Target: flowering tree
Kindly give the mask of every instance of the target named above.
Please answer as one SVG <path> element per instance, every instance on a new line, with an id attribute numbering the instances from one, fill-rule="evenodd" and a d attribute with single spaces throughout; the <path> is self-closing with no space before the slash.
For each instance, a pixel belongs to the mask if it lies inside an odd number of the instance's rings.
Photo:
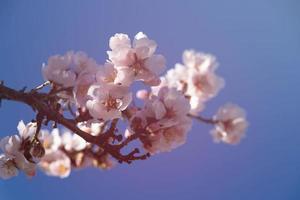
<path id="1" fill-rule="evenodd" d="M 165 68 L 165 58 L 159 54 L 155 54 L 157 46 L 156 42 L 150 39 L 140 31 L 134 38 L 132 42 L 126 34 L 115 34 L 109 41 L 108 59 L 104 65 L 100 65 L 94 60 L 82 52 L 68 52 L 64 55 L 51 56 L 42 68 L 42 73 L 46 82 L 31 90 L 17 90 L 7 87 L 2 81 L 0 85 L 0 100 L 7 100 L 21 102 L 31 107 L 36 114 L 34 119 L 26 124 L 21 120 L 17 127 L 19 134 L 5 137 L 0 142 L 1 153 L 0 158 L 0 177 L 6 179 L 16 176 L 20 170 L 30 177 L 35 175 L 37 166 L 48 175 L 63 178 L 69 176 L 71 169 L 89 167 L 95 167 L 106 169 L 113 167 L 116 161 L 129 164 L 136 160 L 143 160 L 155 154 L 170 151 L 184 144 L 193 120 L 215 126 L 211 133 L 215 142 L 223 142 L 229 144 L 237 144 L 244 136 L 248 125 L 244 110 L 233 104 L 226 104 L 219 109 L 213 118 L 205 118 L 199 115 L 204 108 L 207 101 L 216 96 L 219 91 L 224 87 L 224 80 L 216 74 L 217 64 L 215 57 L 209 54 L 186 50 L 183 54 L 183 64 L 177 64 L 163 76 L 159 77 Z M 141 101 L 140 106 L 133 98 L 131 85 L 140 80 L 147 89 L 136 91 L 136 98 Z M 127 128 L 122 131 L 118 129 L 120 123 L 125 123 Z M 139 146 L 128 145 L 134 141 L 139 141 Z"/>

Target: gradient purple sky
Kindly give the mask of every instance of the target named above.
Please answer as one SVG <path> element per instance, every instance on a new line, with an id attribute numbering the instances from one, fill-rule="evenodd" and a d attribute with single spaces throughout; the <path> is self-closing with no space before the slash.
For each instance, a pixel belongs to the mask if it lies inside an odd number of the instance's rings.
<path id="1" fill-rule="evenodd" d="M 40 71 L 41 65 L 51 55 L 64 52 L 71 49 L 85 51 L 100 63 L 105 62 L 109 36 L 119 32 L 127 33 L 131 36 L 140 31 L 144 32 L 159 44 L 158 52 L 164 54 L 169 68 L 181 60 L 181 54 L 184 49 L 191 48 L 215 54 L 221 64 L 218 72 L 226 79 L 226 86 L 219 96 L 208 104 L 207 109 L 203 114 L 208 116 L 213 114 L 219 106 L 229 101 L 237 103 L 247 110 L 250 126 L 247 137 L 239 146 L 215 145 L 208 134 L 210 127 L 195 123 L 193 129 L 189 134 L 187 144 L 170 153 L 161 154 L 145 161 L 137 162 L 132 165 L 120 165 L 109 171 L 100 171 L 93 169 L 74 171 L 68 179 L 62 180 L 46 176 L 40 173 L 30 181 L 23 175 L 9 181 L 0 181 L 0 200 L 17 200 L 24 198 L 29 200 L 44 199 L 119 199 L 142 200 L 152 199 L 255 200 L 300 200 L 300 136 L 299 132 L 300 72 L 300 4 L 298 0 L 259 0 L 245 1 L 233 0 L 223 1 L 211 0 L 177 1 L 173 0 L 157 1 L 136 1 L 56 0 L 30 0 L 26 1 L 0 0 L 0 80 L 4 80 L 8 85 L 18 88 L 35 86 L 43 81 Z M 14 103 L 4 102 L 0 110 L 1 137 L 15 133 L 18 121 L 22 119 L 31 120 L 34 115 L 27 107 Z"/>

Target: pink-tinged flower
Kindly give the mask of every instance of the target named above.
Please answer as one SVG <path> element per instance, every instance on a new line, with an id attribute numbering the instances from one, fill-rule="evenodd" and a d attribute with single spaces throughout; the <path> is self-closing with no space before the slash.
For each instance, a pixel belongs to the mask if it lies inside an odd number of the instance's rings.
<path id="1" fill-rule="evenodd" d="M 202 73 L 205 73 L 209 71 L 213 71 L 217 68 L 218 64 L 215 57 L 213 55 L 200 52 L 197 52 L 193 50 L 186 50 L 183 52 L 182 61 L 183 59 L 183 64 L 189 68 L 194 69 Z"/>
<path id="2" fill-rule="evenodd" d="M 74 86 L 79 75 L 81 73 L 84 71 L 94 70 L 92 69 L 97 68 L 97 64 L 94 60 L 90 58 L 83 52 L 78 52 L 74 53 L 73 51 L 69 51 L 64 55 L 63 56 L 59 55 L 52 56 L 48 59 L 48 63 L 47 64 L 43 64 L 42 72 L 45 79 L 50 81 L 58 85 L 65 87 L 72 87 Z"/>
<path id="3" fill-rule="evenodd" d="M 96 119 L 104 120 L 105 121 L 117 118 L 121 118 L 122 112 L 122 111 L 126 109 L 131 102 L 132 98 L 132 94 L 129 92 L 128 87 L 120 85 L 108 84 L 98 84 L 100 85 L 95 85 L 91 86 L 88 92 L 88 94 L 91 98 L 92 99 L 88 100 L 86 105 L 88 110 L 91 115 L 92 116 Z"/>
<path id="4" fill-rule="evenodd" d="M 190 70 L 191 74 L 189 79 L 188 80 L 188 89 L 186 93 L 186 94 L 190 96 L 194 96 L 200 98 L 203 102 L 208 100 L 215 96 L 224 86 L 224 81 L 223 79 L 219 77 L 213 72 L 208 71 L 204 73 L 202 73 L 196 70 Z"/>
<path id="5" fill-rule="evenodd" d="M 146 103 L 145 109 L 147 110 L 147 114 L 154 115 L 156 119 L 169 118 L 180 118 L 189 112 L 190 108 L 188 101 L 180 92 L 173 88 L 162 87 L 159 91 L 157 96 L 153 96 L 151 100 L 150 101 Z"/>
<path id="6" fill-rule="evenodd" d="M 40 168 L 48 175 L 50 176 L 54 176 L 62 178 L 65 178 L 69 176 L 71 171 L 71 162 L 69 158 L 66 154 L 59 150 L 58 150 L 45 155 L 39 164 Z"/>
<path id="7" fill-rule="evenodd" d="M 188 82 L 190 75 L 190 69 L 189 69 L 185 66 L 177 63 L 173 69 L 168 70 L 165 76 L 165 84 L 169 87 L 175 88 L 179 91 L 180 91 L 184 94 L 185 94 L 188 86 Z"/>
<path id="8" fill-rule="evenodd" d="M 217 114 L 214 116 L 214 120 L 217 122 L 214 129 L 210 132 L 213 137 L 215 142 L 222 142 L 230 144 L 235 144 L 239 143 L 241 139 L 245 136 L 245 132 L 248 126 L 248 123 L 246 119 L 246 115 L 244 110 L 238 106 L 233 104 L 226 104 L 218 110 Z"/>
<path id="9" fill-rule="evenodd" d="M 150 145 L 145 144 L 145 148 L 152 154 L 162 152 L 170 152 L 170 151 L 179 147 L 185 143 L 188 131 L 191 129 L 191 123 L 190 119 L 186 118 L 185 118 L 175 125 L 170 126 L 166 128 L 159 129 L 155 131 L 151 134 L 149 136 L 147 139 L 150 144 Z"/>
<path id="10" fill-rule="evenodd" d="M 114 64 L 117 71 L 117 81 L 124 85 L 129 85 L 136 80 L 140 80 L 151 86 L 158 85 L 160 82 L 159 76 L 163 71 L 165 67 L 165 58 L 161 55 L 154 54 L 157 47 L 156 41 L 150 40 L 144 33 L 140 32 L 135 36 L 132 46 L 129 37 L 125 34 L 116 34 L 112 37 L 110 39 L 109 45 L 112 51 L 107 51 L 110 61 Z"/>
<path id="11" fill-rule="evenodd" d="M 62 144 L 64 147 L 64 149 L 71 152 L 72 151 L 80 151 L 86 148 L 87 144 L 87 142 L 82 138 L 76 134 L 73 134 L 68 131 L 67 131 L 63 133 L 61 137 L 62 137 Z"/>
<path id="12" fill-rule="evenodd" d="M 79 74 L 74 86 L 73 91 L 73 95 L 75 102 L 76 106 L 81 109 L 84 110 L 86 109 L 85 105 L 88 100 L 89 99 L 87 94 L 89 87 L 97 82 L 96 73 L 101 70 L 100 69 L 94 68 L 92 71 L 92 69 L 84 71 Z"/>
<path id="13" fill-rule="evenodd" d="M 13 160 L 7 156 L 3 154 L 1 154 L 0 157 L 0 178 L 4 179 L 6 180 L 18 175 L 18 169 L 17 169 Z"/>
<path id="14" fill-rule="evenodd" d="M 215 57 L 211 55 L 193 51 L 194 50 L 186 50 L 183 54 L 183 65 L 177 63 L 174 68 L 168 70 L 165 76 L 161 78 L 161 84 L 156 87 L 152 87 L 152 93 L 157 94 L 161 87 L 165 87 L 174 88 L 181 92 L 185 97 L 189 100 L 191 109 L 190 112 L 192 114 L 197 114 L 204 109 L 206 100 L 207 101 L 216 95 L 224 86 L 224 80 L 220 77 L 215 74 L 215 70 L 217 67 L 217 65 Z"/>
<path id="15" fill-rule="evenodd" d="M 144 129 L 144 133 L 142 141 L 146 150 L 153 154 L 161 152 L 170 151 L 180 146 L 185 143 L 187 133 L 191 127 L 191 119 L 186 116 L 190 110 L 190 106 L 188 100 L 180 92 L 173 88 L 162 87 L 159 91 L 157 96 L 152 96 L 146 103 L 145 107 L 132 118 L 130 130 L 125 134 L 130 135 L 130 131 L 131 132 L 137 131 L 137 129 Z"/>
<path id="16" fill-rule="evenodd" d="M 183 63 L 187 68 L 189 73 L 189 77 L 187 81 L 188 86 L 187 87 L 186 95 L 193 97 L 193 96 L 201 99 L 200 101 L 204 102 L 210 99 L 216 95 L 224 86 L 225 82 L 222 78 L 216 75 L 215 71 L 218 65 L 216 59 L 213 55 L 207 54 L 200 52 L 196 52 L 193 50 L 186 50 L 183 54 Z"/>
<path id="17" fill-rule="evenodd" d="M 117 71 L 112 63 L 107 62 L 107 64 L 106 62 L 102 68 L 101 66 L 101 70 L 98 70 L 96 75 L 96 79 L 98 83 L 113 83 L 117 84 L 120 83 L 116 80 L 117 76 Z"/>

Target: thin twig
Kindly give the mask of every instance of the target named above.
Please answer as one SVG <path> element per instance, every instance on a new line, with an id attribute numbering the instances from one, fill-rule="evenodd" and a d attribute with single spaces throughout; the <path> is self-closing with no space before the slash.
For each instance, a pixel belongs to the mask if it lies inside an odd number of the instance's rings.
<path id="1" fill-rule="evenodd" d="M 42 84 L 31 90 L 31 92 L 35 92 L 42 89 L 47 86 L 50 85 L 51 82 L 49 81 L 47 81 Z"/>
<path id="2" fill-rule="evenodd" d="M 217 120 L 205 118 L 201 116 L 197 116 L 190 114 L 186 115 L 192 118 L 205 123 L 214 125 L 215 124 L 219 122 Z"/>

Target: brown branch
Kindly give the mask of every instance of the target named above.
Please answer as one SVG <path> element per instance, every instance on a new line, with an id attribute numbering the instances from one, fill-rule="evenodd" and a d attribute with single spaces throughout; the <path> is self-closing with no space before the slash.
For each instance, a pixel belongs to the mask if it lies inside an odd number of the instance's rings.
<path id="1" fill-rule="evenodd" d="M 137 133 L 135 133 L 126 138 L 123 142 L 118 145 L 118 148 L 121 149 L 126 146 L 132 141 L 139 138 L 139 134 Z"/>
<path id="2" fill-rule="evenodd" d="M 44 115 L 45 119 L 62 125 L 81 137 L 89 143 L 94 144 L 98 146 L 108 153 L 120 162 L 130 163 L 134 160 L 139 160 L 148 158 L 148 154 L 146 155 L 135 156 L 139 151 L 135 149 L 130 153 L 124 156 L 121 152 L 121 146 L 123 147 L 127 145 L 127 142 L 120 146 L 118 145 L 113 145 L 107 142 L 107 138 L 104 133 L 99 136 L 94 136 L 90 134 L 83 131 L 77 127 L 77 120 L 65 118 L 62 114 L 57 111 L 57 106 L 53 106 L 49 100 L 48 96 L 52 97 L 53 94 L 57 94 L 57 91 L 54 93 L 50 91 L 50 94 L 44 93 L 38 93 L 38 91 L 32 92 L 25 92 L 25 90 L 18 91 L 11 88 L 7 87 L 1 81 L 0 86 L 0 100 L 7 100 L 19 102 L 26 104 L 32 108 L 35 111 Z M 117 120 L 112 122 L 111 131 L 115 129 Z"/>

